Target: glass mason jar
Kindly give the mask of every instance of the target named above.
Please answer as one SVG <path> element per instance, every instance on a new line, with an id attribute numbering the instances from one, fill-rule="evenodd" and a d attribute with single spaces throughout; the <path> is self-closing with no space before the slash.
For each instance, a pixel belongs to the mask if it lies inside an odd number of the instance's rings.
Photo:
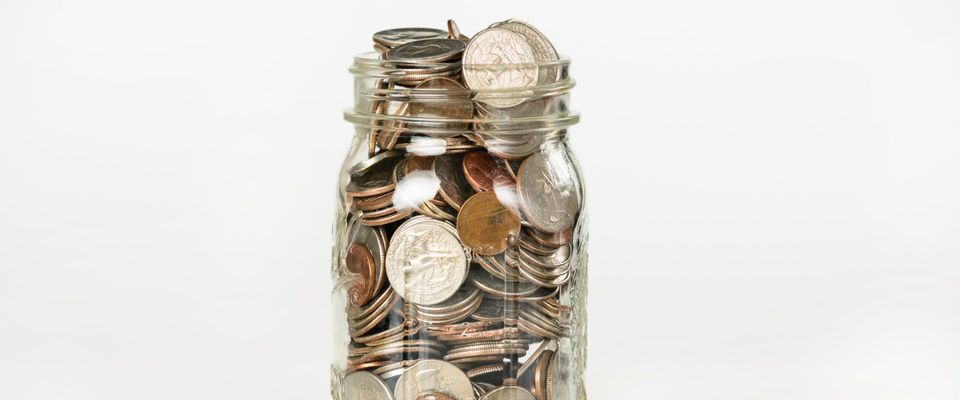
<path id="1" fill-rule="evenodd" d="M 568 72 L 569 59 L 531 64 L 458 65 L 456 70 L 384 60 L 372 53 L 356 57 L 351 70 L 355 80 L 355 104 L 344 116 L 355 126 L 355 135 L 339 177 L 332 263 L 335 350 L 331 376 L 333 399 L 395 400 L 470 399 L 572 400 L 585 398 L 583 379 L 586 356 L 587 231 L 582 177 L 567 140 L 567 129 L 578 121 L 578 115 L 568 110 L 569 90 L 575 85 Z M 536 77 L 506 88 L 468 90 L 469 79 L 509 79 Z"/>

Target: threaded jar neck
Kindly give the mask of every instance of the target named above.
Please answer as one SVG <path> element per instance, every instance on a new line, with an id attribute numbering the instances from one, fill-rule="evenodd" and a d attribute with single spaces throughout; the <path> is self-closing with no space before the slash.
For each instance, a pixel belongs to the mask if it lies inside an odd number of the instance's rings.
<path id="1" fill-rule="evenodd" d="M 381 131 L 387 130 L 396 135 L 423 135 L 435 137 L 450 137 L 460 135 L 562 135 L 562 131 L 578 122 L 580 115 L 569 109 L 569 92 L 576 85 L 569 73 L 570 60 L 566 56 L 554 61 L 523 64 L 474 64 L 465 66 L 458 62 L 435 65 L 428 65 L 380 59 L 378 53 L 366 53 L 356 57 L 350 71 L 354 77 L 355 87 L 354 107 L 344 112 L 345 119 L 360 129 Z M 483 89 L 471 88 L 468 82 L 479 80 L 487 83 Z"/>

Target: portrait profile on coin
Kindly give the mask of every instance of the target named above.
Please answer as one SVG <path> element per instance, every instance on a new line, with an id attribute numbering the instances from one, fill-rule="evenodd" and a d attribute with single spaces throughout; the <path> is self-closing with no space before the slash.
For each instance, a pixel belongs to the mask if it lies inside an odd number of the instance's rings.
<path id="1" fill-rule="evenodd" d="M 422 360 L 412 367 L 403 372 L 396 384 L 394 392 L 395 400 L 414 400 L 422 394 L 433 393 L 438 393 L 446 395 L 456 400 L 474 400 L 473 390 L 470 380 L 459 368 L 448 362 L 437 360 Z"/>
<path id="2" fill-rule="evenodd" d="M 427 217 L 415 217 L 403 223 L 394 234 L 387 252 L 386 261 L 387 275 L 391 285 L 398 294 L 407 301 L 415 304 L 426 305 L 437 304 L 451 297 L 465 280 L 468 272 L 467 256 L 454 228 L 450 224 Z"/>
<path id="3" fill-rule="evenodd" d="M 574 170 L 570 166 L 569 161 L 562 152 L 548 150 L 531 155 L 522 162 L 518 174 L 518 193 L 524 214 L 532 225 L 539 230 L 553 233 L 562 231 L 571 226 L 580 207 L 580 193 L 573 177 L 567 176 Z"/>
<path id="4" fill-rule="evenodd" d="M 369 372 L 359 371 L 347 375 L 343 382 L 345 396 L 343 400 L 393 400 L 389 388 L 385 382 L 375 375 Z"/>

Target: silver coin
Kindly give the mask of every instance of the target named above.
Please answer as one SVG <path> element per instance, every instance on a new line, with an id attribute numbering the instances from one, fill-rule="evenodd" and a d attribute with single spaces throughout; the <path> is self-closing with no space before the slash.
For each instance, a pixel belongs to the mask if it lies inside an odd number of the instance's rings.
<path id="1" fill-rule="evenodd" d="M 535 153 L 524 160 L 519 169 L 517 190 L 523 212 L 529 223 L 539 230 L 553 233 L 562 231 L 571 226 L 580 206 L 580 196 L 576 182 L 577 178 L 570 163 L 561 152 L 548 150 L 543 152 Z"/>
<path id="2" fill-rule="evenodd" d="M 550 41 L 538 30 L 528 23 L 514 19 L 510 19 L 496 26 L 499 28 L 509 30 L 522 35 L 530 46 L 537 61 L 538 62 L 555 61 L 559 59 L 559 55 Z M 540 70 L 539 78 L 538 82 L 541 84 L 555 82 L 558 76 L 559 68 L 551 65 Z"/>
<path id="3" fill-rule="evenodd" d="M 429 393 L 438 393 L 446 395 L 458 400 L 475 400 L 474 391 L 470 380 L 463 371 L 448 362 L 437 360 L 422 360 L 402 373 L 396 384 L 394 394 L 395 400 L 415 400 L 418 396 Z"/>
<path id="4" fill-rule="evenodd" d="M 532 49 L 523 36 L 510 30 L 498 28 L 488 28 L 474 36 L 464 52 L 463 61 L 463 76 L 467 86 L 478 92 L 476 100 L 495 107 L 511 107 L 523 102 L 533 94 L 522 90 L 536 85 L 538 81 L 538 69 L 534 64 L 537 60 Z M 482 92 L 486 90 L 500 90 L 500 92 Z M 517 89 L 504 93 L 503 89 Z"/>
<path id="5" fill-rule="evenodd" d="M 506 135 L 496 136 L 485 132 L 482 136 L 489 152 L 499 157 L 510 159 L 520 159 L 539 150 L 545 139 L 545 135 L 537 133 L 513 137 Z"/>
<path id="6" fill-rule="evenodd" d="M 388 280 L 396 292 L 408 302 L 421 305 L 430 305 L 439 303 L 451 297 L 465 280 L 469 269 L 467 256 L 454 227 L 448 223 L 421 216 L 410 219 L 398 227 L 391 240 L 386 257 L 386 267 Z"/>
<path id="7" fill-rule="evenodd" d="M 484 400 L 537 400 L 529 391 L 517 386 L 504 386 L 489 392 L 484 396 Z"/>
<path id="8" fill-rule="evenodd" d="M 451 39 L 429 39 L 415 41 L 393 48 L 387 54 L 387 58 L 393 60 L 417 63 L 433 63 L 448 60 L 459 57 L 466 47 L 463 41 Z"/>
<path id="9" fill-rule="evenodd" d="M 354 372 L 346 376 L 342 382 L 344 393 L 344 400 L 394 400 L 390 389 L 384 381 L 372 373 L 363 371 Z"/>
<path id="10" fill-rule="evenodd" d="M 391 29 L 378 32 L 373 35 L 373 41 L 387 47 L 394 47 L 418 40 L 447 38 L 448 32 L 442 30 L 430 28 L 414 28 L 403 28 Z"/>

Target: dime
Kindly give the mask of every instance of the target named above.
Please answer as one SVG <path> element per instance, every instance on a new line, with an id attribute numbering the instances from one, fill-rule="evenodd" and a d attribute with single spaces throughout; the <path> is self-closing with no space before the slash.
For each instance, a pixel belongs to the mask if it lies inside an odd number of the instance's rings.
<path id="1" fill-rule="evenodd" d="M 386 47 L 396 47 L 411 42 L 420 40 L 446 38 L 448 32 L 439 29 L 427 28 L 399 28 L 395 29 L 391 29 L 378 32 L 373 35 L 373 41 L 376 43 Z"/>
<path id="2" fill-rule="evenodd" d="M 489 392 L 485 395 L 484 400 L 537 400 L 531 393 L 524 389 L 517 386 L 504 386 Z"/>
<path id="3" fill-rule="evenodd" d="M 502 164 L 504 162 L 495 158 L 485 151 L 475 151 L 464 154 L 463 166 L 464 174 L 467 180 L 474 189 L 479 192 L 493 190 L 498 187 L 513 187 L 515 183 L 514 179 L 507 173 Z"/>
<path id="4" fill-rule="evenodd" d="M 444 222 L 433 220 L 427 217 L 417 217 L 404 222 L 393 235 L 386 257 L 386 267 L 388 279 L 396 292 L 407 301 L 416 304 L 428 305 L 440 303 L 456 293 L 468 273 L 467 257 L 453 227 Z"/>
<path id="5" fill-rule="evenodd" d="M 375 287 L 377 276 L 377 272 L 376 263 L 373 255 L 369 248 L 363 244 L 359 243 L 352 243 L 347 252 L 346 261 L 347 270 L 358 275 L 352 285 L 348 290 L 349 297 L 352 304 L 359 306 L 365 304 L 373 298 L 377 288 Z"/>
<path id="6" fill-rule="evenodd" d="M 503 89 L 522 89 L 534 86 L 538 83 L 538 68 L 534 65 L 536 58 L 530 46 L 522 35 L 509 30 L 498 28 L 489 28 L 474 36 L 464 51 L 462 73 L 467 86 L 478 92 L 475 99 L 495 107 L 512 107 L 525 101 L 530 96 L 521 92 L 503 93 Z M 490 92 L 497 89 L 502 92 Z"/>
<path id="7" fill-rule="evenodd" d="M 518 172 L 518 181 L 517 190 L 524 215 L 533 226 L 542 231 L 554 233 L 563 231 L 572 226 L 580 205 L 580 197 L 574 181 L 575 177 L 570 176 L 571 169 L 565 158 L 554 150 L 532 154 L 522 163 Z"/>
<path id="8" fill-rule="evenodd" d="M 435 63 L 444 61 L 459 57 L 465 49 L 465 45 L 461 40 L 448 39 L 444 38 L 442 39 L 430 39 L 413 41 L 397 47 L 390 49 L 387 54 L 387 59 L 413 63 Z"/>
<path id="9" fill-rule="evenodd" d="M 473 389 L 469 378 L 459 368 L 447 362 L 438 360 L 422 360 L 403 372 L 397 382 L 394 391 L 395 400 L 414 400 L 421 395 L 431 393 L 438 393 L 446 395 L 456 400 L 474 400 Z"/>
<path id="10" fill-rule="evenodd" d="M 511 238 L 516 238 L 520 232 L 520 217 L 515 211 L 508 208 L 503 205 L 495 192 L 481 192 L 470 197 L 463 205 L 457 218 L 457 230 L 463 243 L 478 254 L 490 256 L 502 253 L 510 243 Z"/>
<path id="11" fill-rule="evenodd" d="M 346 376 L 342 382 L 344 391 L 344 400 L 393 400 L 390 390 L 386 383 L 374 374 L 363 371 L 354 372 Z"/>

